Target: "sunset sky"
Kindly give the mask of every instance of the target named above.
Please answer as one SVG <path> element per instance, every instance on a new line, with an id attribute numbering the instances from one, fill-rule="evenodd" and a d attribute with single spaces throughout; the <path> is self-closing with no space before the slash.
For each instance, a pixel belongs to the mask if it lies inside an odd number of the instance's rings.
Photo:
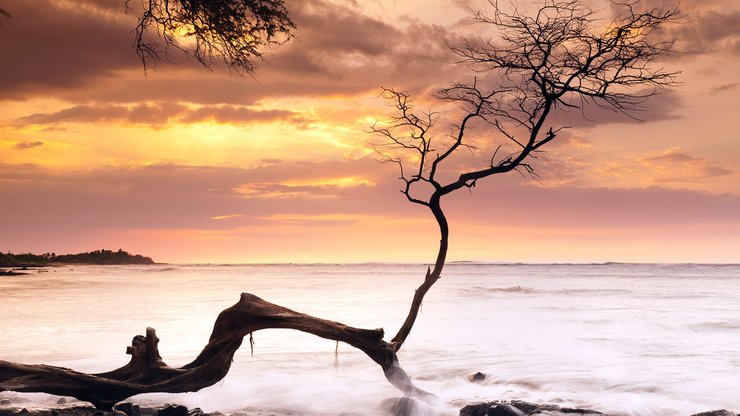
<path id="1" fill-rule="evenodd" d="M 472 76 L 449 51 L 447 44 L 487 29 L 467 21 L 472 11 L 485 7 L 483 1 L 449 0 L 289 0 L 286 6 L 298 28 L 292 41 L 268 51 L 252 77 L 241 77 L 217 66 L 212 72 L 180 57 L 146 72 L 132 47 L 136 16 L 124 12 L 123 0 L 0 0 L 12 17 L 0 21 L 0 251 L 71 253 L 105 248 L 149 255 L 159 262 L 293 262 L 434 261 L 438 231 L 428 211 L 403 199 L 395 165 L 378 163 L 369 128 L 391 110 L 379 95 L 381 86 L 411 92 L 419 108 L 437 108 L 431 92 L 454 81 L 469 81 Z M 740 2 L 733 0 L 683 0 L 683 21 L 666 29 L 676 37 L 679 53 L 659 63 L 681 73 L 677 86 L 650 101 L 639 122 L 615 113 L 568 114 L 561 119 L 570 126 L 547 149 L 547 160 L 536 161 L 540 182 L 512 173 L 483 181 L 471 192 L 462 189 L 444 203 L 451 225 L 450 259 L 507 262 L 740 262 Z M 593 1 L 608 16 L 608 1 Z"/>

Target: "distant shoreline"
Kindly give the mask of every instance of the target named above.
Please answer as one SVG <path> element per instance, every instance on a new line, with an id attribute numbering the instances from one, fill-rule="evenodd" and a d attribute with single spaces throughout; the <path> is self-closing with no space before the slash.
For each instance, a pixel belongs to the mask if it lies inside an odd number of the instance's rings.
<path id="1" fill-rule="evenodd" d="M 58 255 L 54 253 L 37 254 L 27 253 L 16 254 L 10 253 L 0 253 L 0 267 L 9 268 L 50 267 L 55 267 L 71 265 L 152 265 L 156 264 L 152 258 L 137 254 L 131 254 L 121 249 L 115 251 L 102 249 L 90 252 Z"/>

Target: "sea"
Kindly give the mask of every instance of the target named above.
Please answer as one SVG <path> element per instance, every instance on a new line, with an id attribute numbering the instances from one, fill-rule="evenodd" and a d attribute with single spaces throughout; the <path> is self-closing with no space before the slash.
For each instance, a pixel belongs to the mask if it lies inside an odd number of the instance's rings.
<path id="1" fill-rule="evenodd" d="M 419 415 L 456 415 L 465 404 L 496 400 L 518 400 L 592 409 L 615 415 L 680 416 L 721 408 L 740 413 L 740 265 L 668 264 L 499 264 L 461 262 L 447 264 L 441 278 L 426 296 L 419 318 L 398 358 L 419 387 L 437 396 L 419 405 Z M 295 310 L 362 328 L 385 328 L 388 340 L 402 324 L 416 287 L 423 281 L 426 264 L 354 264 L 157 265 L 145 266 L 65 266 L 31 271 L 29 275 L 0 277 L 0 359 L 31 364 L 44 363 L 89 372 L 103 372 L 125 365 L 130 358 L 124 353 L 132 338 L 150 326 L 157 330 L 161 355 L 170 366 L 189 363 L 207 343 L 217 313 L 237 302 L 242 291 Z M 147 394 L 133 397 L 131 401 L 148 407 L 176 403 L 210 412 L 243 415 L 382 415 L 402 395 L 386 381 L 379 367 L 353 347 L 296 331 L 271 329 L 255 332 L 253 350 L 246 341 L 237 353 L 231 371 L 221 382 L 198 392 L 178 394 Z M 58 396 L 1 392 L 0 397 L 29 408 L 56 406 Z M 478 371 L 486 378 L 470 381 Z"/>

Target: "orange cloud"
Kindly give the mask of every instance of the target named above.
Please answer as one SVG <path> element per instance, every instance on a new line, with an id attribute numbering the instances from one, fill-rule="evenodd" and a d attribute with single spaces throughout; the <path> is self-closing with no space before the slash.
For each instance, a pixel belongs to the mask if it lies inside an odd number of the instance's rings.
<path id="1" fill-rule="evenodd" d="M 19 142 L 14 145 L 14 148 L 20 150 L 25 150 L 45 145 L 44 144 L 44 142 L 40 141 L 36 141 L 28 142 L 30 141 L 26 141 L 24 142 Z"/>
<path id="2" fill-rule="evenodd" d="M 304 123 L 307 121 L 299 114 L 292 111 L 255 109 L 243 106 L 225 105 L 188 106 L 178 103 L 163 102 L 151 104 L 147 103 L 131 105 L 80 105 L 71 107 L 52 113 L 36 113 L 19 118 L 15 123 L 20 126 L 29 125 L 53 125 L 61 123 L 98 123 L 145 124 L 157 128 L 168 126 L 176 123 L 183 124 L 210 122 L 241 125 L 255 123 L 267 123 L 280 120 Z"/>
<path id="3" fill-rule="evenodd" d="M 219 221 L 221 220 L 225 220 L 229 219 L 240 218 L 244 216 L 241 214 L 231 214 L 229 215 L 222 215 L 210 217 L 210 219 Z"/>

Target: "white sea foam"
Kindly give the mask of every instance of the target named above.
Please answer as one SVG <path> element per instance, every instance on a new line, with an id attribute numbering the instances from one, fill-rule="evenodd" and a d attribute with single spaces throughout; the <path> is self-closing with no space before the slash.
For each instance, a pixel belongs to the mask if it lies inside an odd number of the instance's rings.
<path id="1" fill-rule="evenodd" d="M 516 399 L 590 408 L 623 415 L 673 416 L 719 408 L 740 410 L 740 266 L 603 264 L 599 265 L 508 265 L 459 263 L 447 265 L 444 276 L 427 296 L 419 319 L 399 357 L 403 366 L 421 387 L 438 395 L 440 399 L 423 405 L 423 415 L 456 415 L 459 408 L 470 402 L 497 399 Z M 237 301 L 240 292 L 248 292 L 296 310 L 366 328 L 385 327 L 389 334 L 399 328 L 411 298 L 426 269 L 419 265 L 356 265 L 142 266 L 109 267 L 77 266 L 52 269 L 47 273 L 1 278 L 0 359 L 29 363 L 48 363 L 93 372 L 110 370 L 126 363 L 125 346 L 149 325 L 157 329 L 162 356 L 170 365 L 189 363 L 206 343 L 216 315 Z M 180 403 L 210 411 L 235 412 L 261 411 L 279 415 L 379 415 L 400 395 L 386 382 L 379 368 L 359 351 L 341 344 L 336 358 L 334 342 L 286 329 L 256 332 L 254 358 L 246 345 L 237 354 L 230 374 L 221 382 L 198 393 L 142 395 L 134 399 L 143 404 Z M 27 395 L 5 392 L 0 397 L 26 397 L 36 406 L 52 405 L 57 398 L 42 394 Z M 484 381 L 472 383 L 468 377 L 479 371 L 488 375 Z"/>

